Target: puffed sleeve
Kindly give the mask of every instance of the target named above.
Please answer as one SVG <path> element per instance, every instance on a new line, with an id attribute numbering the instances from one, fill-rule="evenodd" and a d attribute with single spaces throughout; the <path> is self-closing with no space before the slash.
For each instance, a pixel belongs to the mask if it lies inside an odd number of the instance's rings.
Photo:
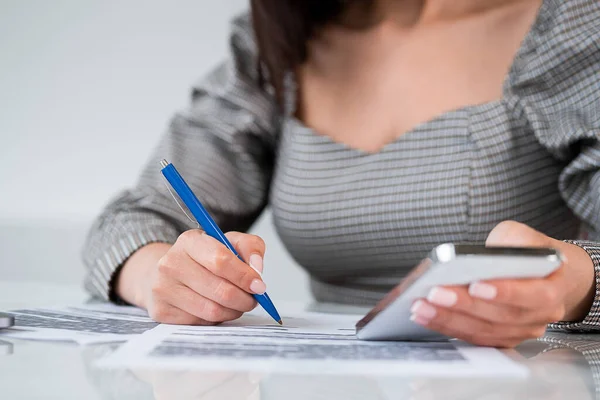
<path id="1" fill-rule="evenodd" d="M 585 250 L 593 261 L 596 279 L 596 293 L 592 308 L 586 318 L 581 322 L 551 324 L 550 328 L 577 331 L 600 330 L 600 22 L 600 3 L 593 0 L 574 0 L 554 3 L 553 12 L 545 16 L 540 28 L 528 40 L 535 40 L 535 48 L 525 57 L 515 62 L 521 71 L 513 83 L 513 93 L 521 98 L 522 108 L 531 124 L 538 140 L 554 157 L 563 163 L 564 167 L 558 181 L 558 187 L 565 202 L 582 222 L 582 230 L 585 240 L 569 240 Z"/>
<path id="2" fill-rule="evenodd" d="M 165 158 L 174 164 L 213 217 L 224 231 L 248 229 L 263 210 L 267 202 L 280 119 L 274 96 L 258 88 L 257 53 L 249 17 L 245 15 L 234 20 L 230 40 L 230 53 L 228 59 L 193 88 L 191 105 L 175 115 L 135 186 L 121 193 L 108 204 L 91 229 L 83 250 L 83 259 L 87 269 L 85 284 L 87 291 L 97 297 L 118 301 L 111 287 L 120 267 L 138 248 L 153 242 L 173 243 L 182 232 L 192 226 L 170 195 L 160 172 L 160 160 Z"/>

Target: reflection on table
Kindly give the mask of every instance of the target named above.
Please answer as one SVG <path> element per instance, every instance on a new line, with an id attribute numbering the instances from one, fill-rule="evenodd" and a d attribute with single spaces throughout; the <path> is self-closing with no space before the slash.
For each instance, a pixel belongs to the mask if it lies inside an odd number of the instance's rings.
<path id="1" fill-rule="evenodd" d="M 407 398 L 423 400 L 436 399 L 564 399 L 595 399 L 600 385 L 600 343 L 595 335 L 578 335 L 551 333 L 539 340 L 527 342 L 514 350 L 505 350 L 508 356 L 528 366 L 531 370 L 531 376 L 526 380 L 488 379 L 446 379 L 434 378 L 428 379 L 368 376 L 368 371 L 362 376 L 319 375 L 318 370 L 312 375 L 287 375 L 250 372 L 217 371 L 213 372 L 160 370 L 103 370 L 92 365 L 95 360 L 113 351 L 116 345 L 85 347 L 82 352 L 89 377 L 103 398 L 176 399 L 247 399 L 251 400 L 290 399 L 394 399 Z"/>

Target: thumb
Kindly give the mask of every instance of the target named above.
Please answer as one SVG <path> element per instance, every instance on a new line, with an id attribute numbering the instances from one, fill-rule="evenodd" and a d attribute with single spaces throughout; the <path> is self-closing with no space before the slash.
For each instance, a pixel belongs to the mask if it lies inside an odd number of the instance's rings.
<path id="1" fill-rule="evenodd" d="M 542 233 L 522 223 L 514 221 L 503 221 L 494 227 L 487 237 L 486 246 L 491 247 L 553 247 L 553 239 Z"/>
<path id="2" fill-rule="evenodd" d="M 224 234 L 234 247 L 244 261 L 260 274 L 263 272 L 263 262 L 265 250 L 265 243 L 263 239 L 258 236 L 239 232 L 232 231 Z"/>

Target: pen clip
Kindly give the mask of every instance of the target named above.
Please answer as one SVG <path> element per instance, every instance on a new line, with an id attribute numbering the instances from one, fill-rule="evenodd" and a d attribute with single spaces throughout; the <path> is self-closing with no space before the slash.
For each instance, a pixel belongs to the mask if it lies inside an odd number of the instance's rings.
<path id="1" fill-rule="evenodd" d="M 165 177 L 161 174 L 163 182 L 168 191 L 178 206 L 188 219 L 194 224 L 195 224 L 198 229 L 200 229 L 200 225 L 196 219 L 191 218 L 182 206 L 175 195 L 174 194 L 168 184 Z"/>

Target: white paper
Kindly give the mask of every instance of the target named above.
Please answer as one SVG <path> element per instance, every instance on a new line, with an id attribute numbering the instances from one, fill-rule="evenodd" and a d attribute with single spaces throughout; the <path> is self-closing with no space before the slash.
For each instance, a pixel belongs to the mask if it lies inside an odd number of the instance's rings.
<path id="1" fill-rule="evenodd" d="M 529 373 L 526 368 L 512 361 L 496 349 L 475 347 L 457 342 L 369 342 L 356 340 L 354 325 L 361 316 L 340 316 L 310 313 L 283 314 L 284 326 L 279 326 L 267 317 L 259 314 L 247 314 L 236 321 L 213 327 L 160 325 L 123 345 L 119 350 L 98 362 L 98 366 L 108 368 L 146 368 L 200 370 L 234 370 L 288 373 L 296 373 L 425 376 L 484 376 L 525 377 Z"/>
<path id="2" fill-rule="evenodd" d="M 82 344 L 104 343 L 125 341 L 159 325 L 150 319 L 145 311 L 134 307 L 119 306 L 101 303 L 97 304 L 14 310 L 7 312 L 15 317 L 15 326 L 11 328 L 0 330 L 0 338 L 5 337 L 34 340 L 63 341 L 72 341 Z"/>

